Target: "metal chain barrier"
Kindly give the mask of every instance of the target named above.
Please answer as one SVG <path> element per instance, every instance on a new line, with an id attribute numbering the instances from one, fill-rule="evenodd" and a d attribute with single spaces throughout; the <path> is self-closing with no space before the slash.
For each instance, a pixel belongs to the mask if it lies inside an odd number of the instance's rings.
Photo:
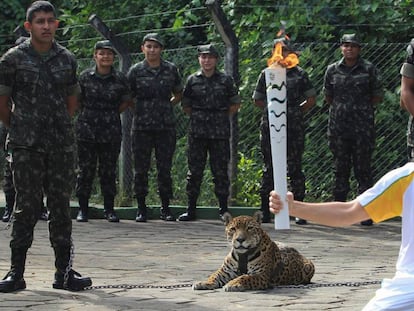
<path id="1" fill-rule="evenodd" d="M 365 286 L 376 285 L 381 284 L 381 281 L 363 281 L 359 282 L 347 282 L 325 283 L 312 283 L 304 285 L 286 285 L 276 286 L 272 289 L 308 289 L 312 288 L 333 287 L 360 287 Z M 128 284 L 112 285 L 102 285 L 92 286 L 85 288 L 85 290 L 108 289 L 174 289 L 187 288 L 192 287 L 192 283 L 180 283 L 182 284 L 164 285 Z"/>

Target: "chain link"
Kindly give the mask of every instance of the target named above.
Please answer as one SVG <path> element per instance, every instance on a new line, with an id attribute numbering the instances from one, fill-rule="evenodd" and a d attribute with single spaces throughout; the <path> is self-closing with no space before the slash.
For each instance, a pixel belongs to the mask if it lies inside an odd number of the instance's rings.
<path id="1" fill-rule="evenodd" d="M 131 284 L 111 285 L 101 285 L 93 286 L 85 288 L 85 290 L 106 289 L 172 289 L 185 288 L 192 287 L 192 283 L 181 283 L 183 284 L 165 285 L 150 285 L 140 284 L 142 285 L 136 284 Z"/>
<path id="2" fill-rule="evenodd" d="M 166 285 L 156 285 L 134 284 L 108 285 L 102 285 L 92 286 L 85 289 L 85 290 L 108 289 L 175 289 L 192 287 L 192 283 L 180 283 L 182 284 Z M 364 281 L 360 282 L 348 282 L 326 283 L 312 283 L 304 285 L 289 285 L 275 286 L 274 289 L 283 289 L 287 288 L 300 289 L 316 288 L 329 287 L 357 287 L 381 284 L 381 281 Z"/>
<path id="3" fill-rule="evenodd" d="M 364 281 L 360 282 L 347 282 L 327 283 L 312 283 L 304 285 L 288 285 L 276 286 L 273 288 L 281 288 L 279 289 L 288 288 L 299 288 L 297 289 L 305 288 L 303 289 L 311 288 L 332 287 L 358 287 L 372 285 L 376 285 L 381 284 L 381 281 Z"/>

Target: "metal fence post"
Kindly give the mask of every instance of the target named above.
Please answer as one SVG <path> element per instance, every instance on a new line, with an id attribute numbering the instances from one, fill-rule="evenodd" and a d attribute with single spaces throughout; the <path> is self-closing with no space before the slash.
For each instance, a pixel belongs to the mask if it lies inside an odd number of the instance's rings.
<path id="1" fill-rule="evenodd" d="M 239 54 L 238 43 L 238 39 L 229 22 L 226 17 L 225 13 L 222 9 L 220 0 L 207 0 L 205 4 L 211 14 L 216 27 L 222 39 L 225 44 L 226 50 L 224 61 L 224 69 L 227 74 L 233 77 L 236 85 L 239 85 L 239 77 L 238 58 Z M 230 191 L 230 201 L 234 202 L 237 191 L 234 181 L 237 179 L 237 171 L 238 155 L 237 148 L 239 137 L 238 116 L 237 118 L 237 113 L 230 117 L 231 132 L 230 137 L 230 161 L 229 165 Z"/>
<path id="2" fill-rule="evenodd" d="M 128 109 L 121 114 L 122 130 L 123 135 L 121 149 L 119 165 L 120 181 L 120 190 L 130 198 L 132 192 L 133 170 L 132 159 L 131 140 L 130 131 L 132 123 L 132 113 L 130 109 Z M 97 15 L 94 14 L 89 17 L 89 22 L 102 36 L 108 40 L 110 40 L 116 51 L 119 57 L 120 63 L 120 71 L 126 74 L 132 63 L 130 55 L 126 47 L 123 43 L 108 27 Z"/>

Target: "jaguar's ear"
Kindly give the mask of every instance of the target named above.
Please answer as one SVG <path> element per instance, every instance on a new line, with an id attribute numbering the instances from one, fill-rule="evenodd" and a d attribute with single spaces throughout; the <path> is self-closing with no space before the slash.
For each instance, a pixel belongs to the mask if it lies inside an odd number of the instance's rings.
<path id="1" fill-rule="evenodd" d="M 255 212 L 253 216 L 253 217 L 255 220 L 256 221 L 260 224 L 262 223 L 263 214 L 262 211 L 259 210 Z"/>
<path id="2" fill-rule="evenodd" d="M 225 226 L 226 226 L 231 222 L 233 218 L 231 214 L 229 212 L 225 212 L 223 215 L 223 221 Z"/>

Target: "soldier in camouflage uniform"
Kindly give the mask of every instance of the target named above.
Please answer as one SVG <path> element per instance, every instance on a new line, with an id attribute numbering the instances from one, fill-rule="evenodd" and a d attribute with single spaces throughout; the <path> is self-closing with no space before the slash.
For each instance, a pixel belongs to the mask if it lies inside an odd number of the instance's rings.
<path id="1" fill-rule="evenodd" d="M 3 182 L 3 191 L 5 195 L 6 206 L 5 207 L 4 213 L 2 217 L 2 222 L 8 222 L 11 218 L 13 210 L 15 199 L 15 190 L 13 182 L 13 178 L 8 156 L 6 148 L 4 149 L 5 153 L 4 169 Z M 8 132 L 7 128 L 1 123 L 0 138 L 1 136 L 0 145 L 6 147 L 6 139 Z M 48 220 L 48 213 L 46 208 L 42 200 L 42 207 L 41 212 L 39 216 L 39 220 Z M 27 37 L 20 36 L 15 42 L 15 46 L 27 40 Z"/>
<path id="2" fill-rule="evenodd" d="M 125 75 L 113 68 L 115 53 L 114 49 L 110 41 L 105 40 L 95 43 L 94 54 L 95 66 L 82 72 L 79 78 L 79 82 L 81 89 L 81 94 L 80 98 L 81 110 L 76 123 L 76 130 L 78 157 L 79 172 L 77 177 L 76 192 L 79 202 L 79 212 L 76 221 L 83 222 L 88 222 L 88 205 L 97 166 L 100 180 L 101 190 L 104 200 L 104 214 L 109 222 L 120 222 L 114 210 L 114 200 L 116 193 L 116 166 L 119 155 L 122 137 L 120 114 L 132 103 L 129 85 Z"/>
<path id="3" fill-rule="evenodd" d="M 376 104 L 382 100 L 383 92 L 382 86 L 377 69 L 374 65 L 360 56 L 361 44 L 356 34 L 344 34 L 341 39 L 340 49 L 344 58 L 328 66 L 325 74 L 323 91 L 326 102 L 330 105 L 329 112 L 328 132 L 329 146 L 334 156 L 335 174 L 334 201 L 346 201 L 350 186 L 349 182 L 351 167 L 353 166 L 355 177 L 358 183 L 358 193 L 361 193 L 372 186 L 373 182 L 371 163 L 371 159 L 375 144 L 375 133 L 374 116 Z M 372 225 L 372 220 L 366 220 L 362 225 Z"/>
<path id="4" fill-rule="evenodd" d="M 305 127 L 303 119 L 303 114 L 311 108 L 316 103 L 316 93 L 306 71 L 296 65 L 295 67 L 286 69 L 287 96 L 287 163 L 290 189 L 295 195 L 295 199 L 303 201 L 305 194 L 305 177 L 302 168 L 302 156 L 304 151 Z M 270 222 L 269 203 L 269 193 L 274 188 L 272 158 L 270 141 L 267 102 L 265 74 L 263 70 L 259 77 L 252 97 L 256 106 L 263 109 L 263 113 L 260 127 L 261 135 L 261 150 L 264 163 L 262 181 L 260 190 L 261 200 L 261 209 L 263 213 L 263 222 Z M 282 53 L 283 57 L 295 52 L 290 47 L 287 39 L 280 41 L 279 39 L 275 43 L 279 41 L 283 44 Z M 305 224 L 306 220 L 297 219 L 297 224 Z"/>
<path id="5" fill-rule="evenodd" d="M 201 69 L 188 77 L 184 90 L 182 104 L 184 110 L 190 117 L 190 124 L 188 136 L 188 162 L 187 185 L 188 206 L 187 212 L 179 216 L 179 221 L 191 221 L 196 219 L 196 206 L 208 153 L 210 160 L 210 165 L 215 186 L 214 190 L 219 202 L 219 214 L 221 218 L 228 209 L 228 200 L 230 183 L 228 173 L 228 165 L 230 158 L 230 122 L 229 115 L 237 112 L 240 106 L 240 96 L 232 78 L 217 69 L 218 53 L 216 48 L 211 44 L 198 47 L 198 58 Z"/>
<path id="6" fill-rule="evenodd" d="M 145 59 L 131 67 L 128 77 L 135 104 L 132 131 L 132 145 L 135 163 L 135 190 L 138 206 L 136 222 L 147 222 L 147 214 L 146 197 L 148 193 L 148 173 L 150 168 L 152 151 L 154 149 L 158 176 L 158 189 L 161 202 L 160 219 L 167 221 L 175 221 L 175 217 L 171 212 L 169 205 L 173 194 L 172 189 L 171 167 L 176 145 L 175 117 L 172 106 L 181 101 L 183 87 L 181 76 L 178 69 L 173 63 L 164 60 L 160 57 L 165 44 L 157 33 L 150 33 L 144 36 L 141 49 L 144 54 Z"/>
<path id="7" fill-rule="evenodd" d="M 81 290 L 92 284 L 90 278 L 82 277 L 71 268 L 72 260 L 72 226 L 69 201 L 74 178 L 74 139 L 71 122 L 71 117 L 76 109 L 78 86 L 76 75 L 76 60 L 70 52 L 54 41 L 54 36 L 58 23 L 53 5 L 46 1 L 35 1 L 28 9 L 24 25 L 31 35 L 30 39 L 6 52 L 0 60 L 0 119 L 9 129 L 7 149 L 10 155 L 16 193 L 15 211 L 10 245 L 11 251 L 11 268 L 0 284 L 0 292 L 10 292 L 26 288 L 26 284 L 23 276 L 25 268 L 26 254 L 32 243 L 34 228 L 40 213 L 43 189 L 47 197 L 47 204 L 50 212 L 49 229 L 50 241 L 55 253 L 55 277 L 53 288 L 72 290 Z M 8 108 L 11 101 L 12 109 Z"/>
<path id="8" fill-rule="evenodd" d="M 402 108 L 406 110 L 410 113 L 408 122 L 407 135 L 407 157 L 410 162 L 414 161 L 414 117 L 413 119 L 414 111 L 414 39 L 412 39 L 407 48 L 407 58 L 400 71 L 401 75 L 401 97 L 400 104 Z"/>

